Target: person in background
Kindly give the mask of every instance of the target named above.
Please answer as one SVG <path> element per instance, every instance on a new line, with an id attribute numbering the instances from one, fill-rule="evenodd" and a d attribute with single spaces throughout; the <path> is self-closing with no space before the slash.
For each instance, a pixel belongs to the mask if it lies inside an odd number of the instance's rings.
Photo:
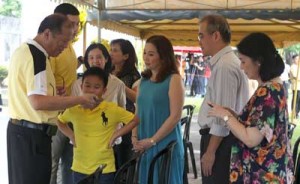
<path id="1" fill-rule="evenodd" d="M 239 141 L 233 143 L 230 163 L 230 179 L 229 183 L 282 183 L 289 184 L 293 183 L 293 163 L 291 153 L 290 141 L 288 137 L 288 115 L 286 94 L 280 76 L 284 70 L 284 63 L 277 51 L 271 39 L 265 33 L 252 33 L 243 39 L 237 46 L 241 63 L 241 68 L 250 79 L 258 80 L 259 86 L 254 94 L 243 109 L 238 115 L 232 110 L 225 106 L 220 106 L 214 103 L 208 103 L 212 106 L 208 114 L 209 116 L 218 118 L 224 120 L 223 125 L 229 129 Z"/>
<path id="2" fill-rule="evenodd" d="M 146 68 L 142 73 L 142 78 L 138 89 L 137 106 L 137 115 L 140 121 L 140 122 L 137 128 L 133 130 L 132 137 L 133 146 L 135 151 L 145 152 L 140 160 L 139 183 L 147 183 L 148 173 L 150 162 L 157 153 L 168 145 L 173 140 L 177 141 L 173 153 L 170 170 L 170 183 L 183 184 L 183 175 L 184 155 L 180 119 L 184 101 L 184 87 L 177 67 L 173 49 L 171 43 L 165 36 L 156 35 L 148 38 L 145 45 L 143 58 Z M 158 182 L 157 174 L 160 170 L 155 170 L 154 177 L 154 183 Z"/>
<path id="3" fill-rule="evenodd" d="M 181 55 L 175 55 L 176 61 L 176 65 L 179 71 L 180 76 L 181 75 L 183 82 L 184 82 L 185 75 L 184 72 L 184 67 L 182 62 L 183 62 L 185 61 L 181 61 Z"/>
<path id="4" fill-rule="evenodd" d="M 116 39 L 111 41 L 110 46 L 111 50 L 110 51 L 110 55 L 112 63 L 112 71 L 111 73 L 117 77 L 122 81 L 123 81 L 126 86 L 126 110 L 131 111 L 129 112 L 135 113 L 135 105 L 136 97 L 137 85 L 134 85 L 141 77 L 136 67 L 138 61 L 135 50 L 132 44 L 128 40 L 122 39 Z M 129 161 L 133 153 L 132 151 L 131 132 L 130 132 L 122 137 L 122 143 L 114 147 L 117 168 L 119 168 L 128 161 Z"/>
<path id="5" fill-rule="evenodd" d="M 202 55 L 204 66 L 205 67 L 204 72 L 204 87 L 205 85 L 204 90 L 204 96 L 201 97 L 204 97 L 205 95 L 207 90 L 206 89 L 208 81 L 208 79 L 209 79 L 211 75 L 211 71 L 209 63 L 210 57 L 211 56 L 204 56 Z"/>
<path id="6" fill-rule="evenodd" d="M 137 87 L 133 88 L 135 82 L 139 80 L 141 78 L 140 74 L 137 69 L 138 60 L 133 46 L 130 42 L 130 41 L 122 39 L 116 39 L 111 41 L 110 46 L 111 47 L 110 54 L 111 59 L 112 63 L 112 69 L 111 73 L 116 76 L 122 81 L 123 81 L 127 88 L 126 89 L 126 109 L 132 112 L 136 111 L 135 110 L 134 102 L 136 101 L 136 93 Z"/>
<path id="7" fill-rule="evenodd" d="M 105 92 L 108 81 L 108 74 L 102 69 L 98 67 L 91 67 L 84 72 L 82 79 L 82 84 L 81 86 L 83 94 L 90 93 L 98 96 L 99 100 L 99 104 L 96 108 L 87 109 L 83 108 L 79 105 L 65 110 L 58 118 L 59 120 L 57 124 L 60 130 L 70 139 L 74 146 L 74 155 L 72 167 L 73 173 L 73 183 L 78 183 L 85 178 L 94 173 L 101 164 L 107 164 L 103 171 L 96 180 L 95 183 L 108 184 L 112 184 L 114 181 L 114 175 L 116 171 L 115 164 L 115 159 L 113 153 L 113 149 L 109 147 L 112 136 L 115 131 L 115 127 L 121 122 L 128 124 L 122 129 L 129 131 L 138 124 L 138 119 L 133 117 L 135 115 L 118 106 L 114 103 L 105 101 L 102 97 L 104 92 Z M 73 125 L 74 131 L 67 125 L 70 121 Z M 120 132 L 125 130 L 119 130 L 118 132 L 120 137 Z"/>
<path id="8" fill-rule="evenodd" d="M 290 70 L 290 74 L 292 85 L 292 87 L 291 85 L 293 95 L 292 100 L 292 105 L 291 109 L 293 110 L 293 114 L 296 116 L 292 118 L 299 118 L 300 106 L 300 72 L 298 72 L 299 56 L 298 54 L 294 54 L 292 57 L 292 64 Z M 297 92 L 297 96 L 296 94 Z M 295 109 L 294 107 L 295 105 Z"/>
<path id="9" fill-rule="evenodd" d="M 206 93 L 205 84 L 205 79 L 204 75 L 205 69 L 205 64 L 203 61 L 202 55 L 198 57 L 193 57 L 191 61 L 191 65 L 192 73 L 191 71 L 192 79 L 191 94 L 190 96 L 203 97 L 204 97 L 205 93 Z"/>
<path id="10" fill-rule="evenodd" d="M 211 75 L 208 81 L 207 87 L 207 91 L 200 109 L 198 117 L 198 123 L 200 127 L 201 140 L 200 145 L 200 160 L 202 179 L 202 184 L 215 184 L 224 183 L 224 181 L 229 181 L 229 170 L 231 146 L 235 139 L 226 127 L 222 126 L 223 120 L 215 117 L 207 117 L 210 108 L 207 102 L 213 102 L 233 109 L 238 112 L 239 112 L 246 103 L 249 97 L 248 85 L 248 81 L 245 75 L 240 68 L 240 61 L 235 54 L 229 44 L 231 40 L 231 32 L 228 23 L 225 18 L 219 15 L 209 15 L 202 18 L 200 22 L 198 40 L 204 56 L 212 56 L 209 61 L 211 69 Z"/>
<path id="11" fill-rule="evenodd" d="M 288 65 L 285 61 L 284 63 L 284 70 L 280 77 L 283 82 L 283 86 L 286 92 L 286 98 L 288 99 L 289 94 L 288 94 L 289 92 L 290 84 L 289 80 L 290 81 L 289 75 L 290 75 L 291 68 L 290 65 Z"/>
<path id="12" fill-rule="evenodd" d="M 91 67 L 98 67 L 104 70 L 108 73 L 110 73 L 112 65 L 111 59 L 109 53 L 104 45 L 99 43 L 92 43 L 87 49 L 84 56 L 84 64 L 87 69 Z M 121 107 L 126 108 L 126 101 L 125 84 L 120 80 L 116 77 L 114 75 L 110 74 L 108 78 L 108 82 L 106 91 L 103 95 L 103 99 L 107 101 L 116 103 L 117 105 Z M 82 79 L 80 77 L 74 84 L 72 87 L 72 95 L 76 96 L 81 95 L 82 91 L 81 90 Z"/>
<path id="13" fill-rule="evenodd" d="M 71 23 L 66 16 L 58 14 L 52 14 L 43 19 L 39 27 L 37 35 L 33 40 L 29 40 L 21 45 L 14 53 L 11 58 L 8 77 L 8 95 L 9 121 L 7 131 L 7 146 L 8 166 L 9 184 L 45 184 L 50 182 L 51 172 L 51 138 L 56 132 L 56 128 L 55 124 L 58 111 L 79 104 L 87 108 L 94 108 L 97 104 L 98 97 L 92 94 L 86 94 L 80 97 L 62 96 L 56 96 L 56 85 L 54 76 L 51 69 L 48 57 L 56 57 L 67 47 L 69 42 L 72 38 L 73 28 Z"/>
<path id="14" fill-rule="evenodd" d="M 59 93 L 69 96 L 71 93 L 71 88 L 72 84 L 76 81 L 77 77 L 77 73 L 76 71 L 79 65 L 78 62 L 77 57 L 73 48 L 73 41 L 75 37 L 78 33 L 80 23 L 79 18 L 79 12 L 77 8 L 71 4 L 67 3 L 62 3 L 55 8 L 54 13 L 58 13 L 64 15 L 69 19 L 72 24 L 73 31 L 72 38 L 68 44 L 67 48 L 64 49 L 63 52 L 56 57 L 50 57 L 50 61 L 52 70 L 55 77 L 56 85 Z M 65 136 L 58 130 L 56 135 L 52 137 L 52 169 L 51 180 L 50 184 L 56 184 L 57 182 L 58 167 L 62 167 L 58 170 L 62 171 L 59 174 L 63 184 L 72 184 L 72 174 L 71 170 L 72 160 L 72 146 L 69 142 L 69 139 Z M 61 159 L 61 165 L 59 163 Z"/>
<path id="15" fill-rule="evenodd" d="M 185 74 L 185 79 L 184 86 L 186 87 L 191 85 L 191 79 L 190 66 L 190 62 L 193 55 L 192 53 L 188 53 L 186 57 L 185 58 L 184 62 L 185 62 L 184 66 L 185 66 L 184 70 Z"/>

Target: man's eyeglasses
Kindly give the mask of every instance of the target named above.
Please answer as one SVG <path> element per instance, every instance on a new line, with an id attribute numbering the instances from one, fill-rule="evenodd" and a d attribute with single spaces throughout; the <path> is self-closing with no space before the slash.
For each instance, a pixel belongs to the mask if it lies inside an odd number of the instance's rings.
<path id="1" fill-rule="evenodd" d="M 200 41 L 204 38 L 204 34 L 202 33 L 198 33 L 198 41 Z M 207 35 L 211 35 L 215 33 L 217 31 L 213 31 L 213 32 L 207 34 Z"/>
<path id="2" fill-rule="evenodd" d="M 60 75 L 56 75 L 56 77 L 60 78 L 62 82 L 62 86 L 60 87 L 64 88 L 65 86 L 65 82 L 64 77 Z"/>
<path id="3" fill-rule="evenodd" d="M 203 39 L 203 34 L 199 33 L 198 36 L 198 41 L 201 41 L 202 37 Z"/>
<path id="4" fill-rule="evenodd" d="M 55 96 L 55 92 L 54 94 L 55 90 L 54 86 L 50 83 L 48 84 L 50 85 L 52 89 L 52 94 L 53 92 L 52 96 Z"/>
<path id="5" fill-rule="evenodd" d="M 53 92 L 53 96 L 55 96 L 55 92 L 54 94 L 55 90 L 55 89 L 59 90 L 58 91 L 65 88 L 65 82 L 64 77 L 63 77 L 60 75 L 55 75 L 58 77 L 62 80 L 62 86 L 58 86 L 55 88 L 53 85 L 54 84 L 49 83 L 49 84 L 51 87 Z"/>
<path id="6" fill-rule="evenodd" d="M 56 87 L 57 93 L 58 95 L 62 95 L 65 91 L 65 82 L 64 77 L 60 75 L 55 75 L 60 78 L 62 82 L 62 86 L 60 85 L 58 86 L 57 84 Z"/>

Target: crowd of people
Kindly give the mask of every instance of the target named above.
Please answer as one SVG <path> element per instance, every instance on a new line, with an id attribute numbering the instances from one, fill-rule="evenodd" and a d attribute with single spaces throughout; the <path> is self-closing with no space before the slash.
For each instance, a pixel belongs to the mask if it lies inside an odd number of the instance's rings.
<path id="1" fill-rule="evenodd" d="M 206 85 L 211 73 L 209 64 L 209 60 L 210 56 L 203 56 L 202 54 L 198 55 L 196 54 L 188 53 L 186 56 L 182 55 L 177 55 L 177 57 L 179 68 L 180 74 L 184 83 L 186 90 L 189 90 L 187 95 L 193 97 L 201 97 L 203 98 L 206 93 Z"/>
<path id="2" fill-rule="evenodd" d="M 178 62 L 170 40 L 164 36 L 156 35 L 149 37 L 146 41 L 143 54 L 145 68 L 140 74 L 137 68 L 138 61 L 134 47 L 127 39 L 116 39 L 111 41 L 109 51 L 102 43 L 92 43 L 86 50 L 82 61 L 78 60 L 72 46 L 72 41 L 78 32 L 79 20 L 79 10 L 70 3 L 64 3 L 57 6 L 53 14 L 46 17 L 41 23 L 35 38 L 24 43 L 15 51 L 11 59 L 8 80 L 10 118 L 7 131 L 8 171 L 10 184 L 56 184 L 58 173 L 62 178 L 62 184 L 76 184 L 91 174 L 102 164 L 106 165 L 97 182 L 103 184 L 113 184 L 116 171 L 137 153 L 141 153 L 138 170 L 138 183 L 147 184 L 150 163 L 154 156 L 172 141 L 176 141 L 170 168 L 169 182 L 173 184 L 183 184 L 184 152 L 180 121 L 185 95 L 185 87 L 190 86 L 190 95 L 204 97 L 198 116 L 199 132 L 201 136 L 200 149 L 202 184 L 231 183 L 282 183 L 289 184 L 293 182 L 293 165 L 288 134 L 288 122 L 286 85 L 280 77 L 284 71 L 285 66 L 270 37 L 263 33 L 252 33 L 241 40 L 237 46 L 238 57 L 230 46 L 231 32 L 227 20 L 219 15 L 207 15 L 200 20 L 198 38 L 203 55 L 198 57 L 190 55 L 183 61 Z M 258 87 L 250 98 L 248 79 L 258 81 Z M 86 70 L 81 77 L 77 78 L 76 70 L 81 64 L 85 64 Z M 158 183 L 158 167 L 154 174 L 154 183 Z M 117 140 L 122 137 L 121 145 Z M 291 65 L 291 74 L 294 69 Z M 183 69 L 185 73 L 179 71 Z"/>

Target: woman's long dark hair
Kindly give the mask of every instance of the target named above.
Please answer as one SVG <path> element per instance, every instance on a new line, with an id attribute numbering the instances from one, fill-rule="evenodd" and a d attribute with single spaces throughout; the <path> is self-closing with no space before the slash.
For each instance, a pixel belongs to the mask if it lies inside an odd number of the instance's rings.
<path id="1" fill-rule="evenodd" d="M 120 71 L 115 75 L 120 78 L 121 77 L 128 74 L 128 73 L 137 72 L 137 70 L 136 66 L 138 63 L 138 61 L 135 50 L 133 46 L 130 41 L 123 39 L 116 39 L 111 41 L 110 45 L 119 45 L 122 53 L 124 55 L 128 54 L 128 58 L 127 59 L 122 67 L 121 71 Z M 113 65 L 112 70 L 116 69 L 115 68 Z"/>
<path id="2" fill-rule="evenodd" d="M 162 61 L 161 63 L 161 67 L 156 77 L 156 82 L 161 82 L 166 79 L 169 75 L 173 74 L 177 74 L 179 73 L 178 69 L 176 65 L 176 59 L 174 53 L 173 47 L 171 43 L 165 36 L 159 35 L 154 35 L 147 39 L 146 44 L 149 43 L 153 44 L 157 50 L 159 56 Z M 152 74 L 151 70 L 147 69 L 142 72 L 142 76 L 145 78 L 149 79 L 152 75 Z"/>

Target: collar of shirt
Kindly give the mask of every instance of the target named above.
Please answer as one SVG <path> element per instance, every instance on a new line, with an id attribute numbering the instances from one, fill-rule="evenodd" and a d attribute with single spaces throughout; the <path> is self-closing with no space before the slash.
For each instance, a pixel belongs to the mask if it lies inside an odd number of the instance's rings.
<path id="1" fill-rule="evenodd" d="M 104 100 L 102 100 L 95 108 L 91 109 L 82 107 L 81 105 L 78 105 L 73 108 L 76 108 L 81 109 L 83 111 L 91 112 L 104 111 L 108 109 L 108 103 Z"/>
<path id="2" fill-rule="evenodd" d="M 225 47 L 218 52 L 211 58 L 209 62 L 211 67 L 213 67 L 219 60 L 222 56 L 228 53 L 233 51 L 231 47 L 232 46 L 227 46 Z"/>
<path id="3" fill-rule="evenodd" d="M 46 58 L 48 58 L 48 53 L 47 52 L 39 43 L 32 39 L 28 39 L 26 42 L 26 43 L 34 45 L 36 47 L 45 54 Z"/>

